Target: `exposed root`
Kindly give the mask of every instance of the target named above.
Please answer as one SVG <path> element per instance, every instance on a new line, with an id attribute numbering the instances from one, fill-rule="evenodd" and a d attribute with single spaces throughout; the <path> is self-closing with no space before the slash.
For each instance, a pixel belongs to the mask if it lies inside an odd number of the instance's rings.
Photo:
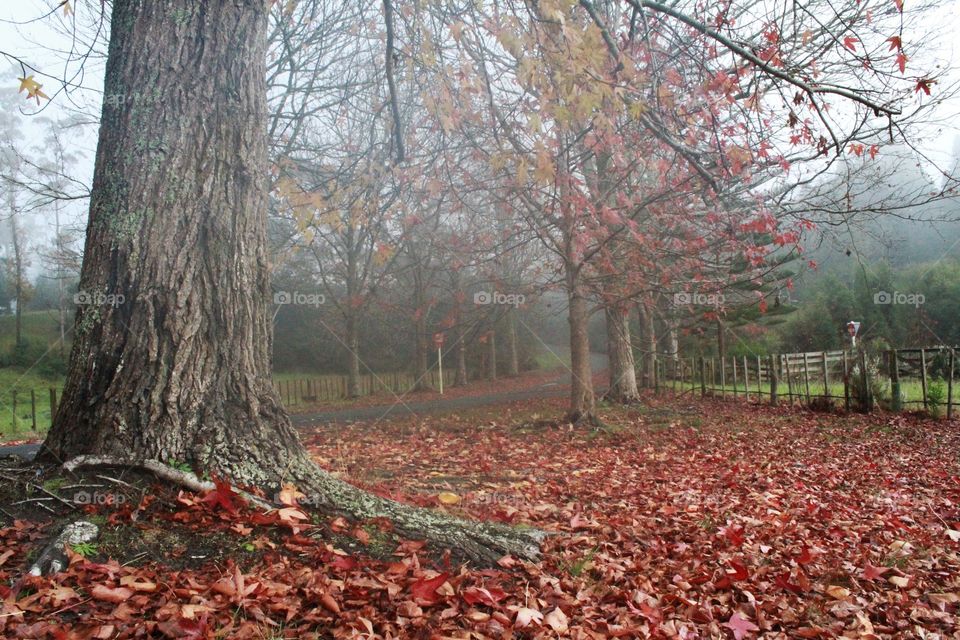
<path id="1" fill-rule="evenodd" d="M 305 460 L 294 472 L 294 481 L 298 488 L 323 510 L 357 520 L 385 518 L 392 522 L 395 531 L 405 537 L 416 539 L 425 539 L 442 547 L 458 551 L 468 558 L 482 565 L 492 565 L 506 555 L 532 561 L 539 558 L 541 543 L 549 533 L 537 529 L 466 520 L 452 516 L 442 511 L 410 506 L 369 493 L 330 475 L 310 460 Z"/>
<path id="2" fill-rule="evenodd" d="M 38 576 L 58 573 L 64 570 L 68 565 L 68 559 L 65 551 L 66 547 L 72 547 L 79 544 L 90 543 L 98 537 L 99 529 L 97 525 L 87 521 L 79 521 L 67 525 L 56 538 L 46 546 L 28 570 L 31 575 Z"/>
<path id="3" fill-rule="evenodd" d="M 540 553 L 540 544 L 549 534 L 541 530 L 459 519 L 442 511 L 410 506 L 366 492 L 327 473 L 306 456 L 298 456 L 288 470 L 289 478 L 307 498 L 307 503 L 331 515 L 340 515 L 360 521 L 384 518 L 392 522 L 395 531 L 402 536 L 414 539 L 424 539 L 441 547 L 456 551 L 478 564 L 491 566 L 507 554 L 525 560 L 536 560 Z M 110 457 L 86 455 L 71 459 L 63 466 L 68 472 L 80 467 L 104 466 L 140 468 L 149 471 L 158 477 L 196 492 L 206 492 L 215 489 L 214 483 L 199 479 L 194 473 L 179 470 L 155 460 L 126 460 Z M 245 498 L 259 507 L 270 510 L 276 507 L 256 496 L 237 491 Z M 232 478 L 243 485 L 243 478 Z"/>
<path id="4" fill-rule="evenodd" d="M 88 455 L 74 457 L 63 465 L 64 470 L 71 472 L 80 467 L 129 467 L 143 469 L 152 473 L 159 478 L 188 489 L 197 493 L 205 493 L 217 488 L 213 482 L 201 480 L 193 472 L 180 470 L 155 460 L 124 460 L 111 457 Z M 238 490 L 237 493 L 253 504 L 263 509 L 269 510 L 275 507 L 268 502 L 247 492 Z"/>

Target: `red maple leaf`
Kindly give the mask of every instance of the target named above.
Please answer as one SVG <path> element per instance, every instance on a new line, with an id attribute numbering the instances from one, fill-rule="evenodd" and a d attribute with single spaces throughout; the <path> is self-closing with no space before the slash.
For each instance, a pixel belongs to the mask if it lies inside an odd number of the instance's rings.
<path id="1" fill-rule="evenodd" d="M 491 587 L 487 588 L 479 587 L 469 587 L 463 591 L 462 596 L 464 601 L 471 605 L 481 603 L 489 606 L 493 606 L 508 595 L 503 590 L 497 587 Z"/>
<path id="2" fill-rule="evenodd" d="M 734 613 L 727 622 L 722 625 L 732 630 L 736 640 L 741 640 L 752 632 L 761 630 L 753 622 L 743 617 L 738 613 Z"/>
<path id="3" fill-rule="evenodd" d="M 228 482 L 218 478 L 212 478 L 215 488 L 206 494 L 203 500 L 208 504 L 218 506 L 232 515 L 237 514 L 237 506 L 234 501 L 237 496 Z"/>
<path id="4" fill-rule="evenodd" d="M 859 40 L 853 36 L 846 36 L 843 41 L 844 47 L 852 51 L 856 51 L 856 44 Z"/>
<path id="5" fill-rule="evenodd" d="M 799 585 L 790 582 L 791 575 L 790 571 L 785 571 L 783 574 L 779 575 L 775 578 L 775 583 L 777 587 L 798 594 L 803 593 L 803 589 Z"/>
<path id="6" fill-rule="evenodd" d="M 897 54 L 896 59 L 898 67 L 901 73 L 905 73 L 905 68 L 908 57 L 903 53 L 901 52 Z"/>
<path id="7" fill-rule="evenodd" d="M 723 535 L 729 540 L 731 545 L 736 546 L 742 546 L 745 540 L 743 527 L 730 526 L 723 529 Z"/>
<path id="8" fill-rule="evenodd" d="M 936 83 L 936 79 L 926 78 L 918 80 L 915 88 L 915 92 L 920 92 L 921 90 L 927 95 L 931 95 L 931 89 L 932 85 Z"/>
<path id="9" fill-rule="evenodd" d="M 875 580 L 880 578 L 891 569 L 884 567 L 878 567 L 871 565 L 868 561 L 863 568 L 863 575 L 866 580 Z"/>
<path id="10" fill-rule="evenodd" d="M 734 569 L 734 573 L 727 572 L 727 576 L 734 581 L 742 581 L 748 579 L 749 573 L 745 566 L 735 561 L 731 561 L 730 566 Z"/>
<path id="11" fill-rule="evenodd" d="M 449 574 L 442 573 L 435 577 L 430 579 L 421 578 L 412 584 L 410 588 L 411 593 L 415 600 L 422 604 L 434 604 L 440 601 L 441 597 L 436 590 L 449 578 Z"/>

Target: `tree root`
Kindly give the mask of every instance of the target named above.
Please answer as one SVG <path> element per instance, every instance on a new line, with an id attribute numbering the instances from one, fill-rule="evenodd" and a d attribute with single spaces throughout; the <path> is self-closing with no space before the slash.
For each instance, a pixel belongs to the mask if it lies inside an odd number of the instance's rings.
<path id="1" fill-rule="evenodd" d="M 426 540 L 459 553 L 480 565 L 491 566 L 506 555 L 532 561 L 539 558 L 541 543 L 549 533 L 536 529 L 460 519 L 442 511 L 415 507 L 371 494 L 327 473 L 306 456 L 298 456 L 288 471 L 290 479 L 307 498 L 304 503 L 316 507 L 325 513 L 362 521 L 382 518 L 391 521 L 395 532 L 405 537 Z M 215 489 L 214 483 L 201 480 L 193 473 L 179 470 L 155 460 L 126 460 L 109 457 L 85 455 L 71 459 L 63 466 L 68 472 L 80 467 L 101 466 L 131 467 L 144 469 L 163 479 L 196 492 L 205 492 Z M 264 509 L 277 508 L 262 499 L 245 492 L 238 491 L 244 498 Z M 233 480 L 243 483 L 242 477 Z"/>
<path id="2" fill-rule="evenodd" d="M 99 536 L 99 529 L 97 525 L 87 521 L 77 521 L 66 526 L 57 537 L 46 546 L 29 569 L 29 575 L 39 576 L 58 573 L 64 570 L 68 565 L 68 559 L 65 551 L 65 547 L 91 542 Z"/>
<path id="3" fill-rule="evenodd" d="M 80 467 L 124 467 L 139 468 L 150 472 L 161 479 L 186 488 L 197 493 L 204 493 L 216 489 L 214 482 L 201 480 L 193 472 L 180 470 L 155 460 L 126 460 L 103 456 L 83 455 L 71 459 L 63 465 L 64 470 L 71 472 Z M 268 510 L 275 509 L 273 505 L 259 497 L 241 490 L 236 490 L 243 498 L 260 508 Z"/>

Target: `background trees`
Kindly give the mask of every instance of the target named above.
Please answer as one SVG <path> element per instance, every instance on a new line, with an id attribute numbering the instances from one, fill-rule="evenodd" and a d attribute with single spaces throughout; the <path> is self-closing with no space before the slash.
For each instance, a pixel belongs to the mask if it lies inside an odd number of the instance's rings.
<path id="1" fill-rule="evenodd" d="M 316 308 L 275 305 L 276 359 L 283 366 L 349 373 L 354 394 L 360 373 L 408 367 L 422 374 L 434 364 L 430 335 L 446 331 L 460 379 L 516 374 L 526 360 L 518 331 L 542 330 L 529 324 L 540 293 L 563 292 L 574 375 L 569 417 L 593 419 L 591 349 L 608 351 L 610 398 L 635 399 L 638 385 L 652 384 L 656 358 L 675 358 L 679 349 L 737 349 L 740 340 L 773 345 L 782 314 L 802 302 L 800 273 L 830 266 L 829 249 L 855 243 L 853 255 L 864 255 L 863 241 L 848 242 L 849 229 L 866 230 L 879 241 L 904 233 L 895 220 L 948 220 L 955 179 L 947 166 L 938 174 L 919 143 L 953 92 L 949 77 L 939 75 L 933 47 L 921 48 L 926 33 L 901 28 L 909 21 L 921 25 L 936 3 L 914 5 L 806 2 L 789 9 L 767 3 L 702 7 L 694 3 L 585 1 L 401 4 L 394 6 L 394 92 L 385 78 L 383 3 L 366 1 L 344 6 L 324 0 L 275 3 L 269 8 L 267 69 L 272 295 L 304 288 L 325 298 Z M 85 13 L 76 24 L 88 65 L 104 54 L 103 20 Z M 32 198 L 83 198 L 82 182 L 60 184 L 32 175 Z M 526 295 L 523 305 L 476 305 L 471 296 L 485 290 Z M 45 176 L 70 174 L 53 163 L 46 163 Z M 126 104 L 130 97 L 108 94 L 107 106 Z M 915 256 L 935 249 L 935 243 L 913 249 Z M 39 76 L 50 94 L 55 78 Z"/>

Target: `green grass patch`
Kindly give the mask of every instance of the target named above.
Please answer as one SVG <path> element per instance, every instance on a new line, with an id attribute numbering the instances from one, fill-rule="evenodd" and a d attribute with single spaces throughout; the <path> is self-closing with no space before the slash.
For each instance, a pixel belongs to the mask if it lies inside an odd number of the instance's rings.
<path id="1" fill-rule="evenodd" d="M 58 402 L 64 379 L 58 376 L 51 377 L 18 368 L 0 368 L 0 441 L 22 439 L 41 435 L 49 429 L 52 420 L 50 390 L 55 388 Z"/>

